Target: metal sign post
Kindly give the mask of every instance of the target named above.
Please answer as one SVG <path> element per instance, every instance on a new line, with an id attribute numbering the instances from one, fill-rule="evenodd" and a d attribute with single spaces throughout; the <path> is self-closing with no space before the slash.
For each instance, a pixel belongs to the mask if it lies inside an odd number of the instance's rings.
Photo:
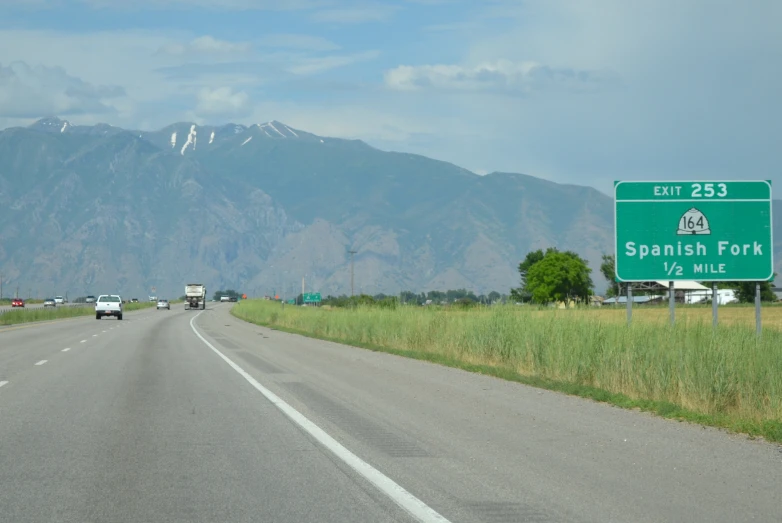
<path id="1" fill-rule="evenodd" d="M 716 329 L 718 322 L 718 306 L 719 298 L 717 284 L 716 282 L 712 284 L 712 302 L 713 324 L 713 328 Z"/>
<path id="2" fill-rule="evenodd" d="M 633 302 L 632 283 L 627 283 L 626 293 L 627 297 L 627 321 L 628 327 L 631 323 L 632 319 L 632 300 Z M 618 296 L 617 299 L 618 302 Z"/>
<path id="3" fill-rule="evenodd" d="M 674 326 L 675 320 L 675 296 L 674 281 L 669 281 L 669 300 L 670 322 L 671 326 Z"/>
<path id="4" fill-rule="evenodd" d="M 756 327 L 757 336 L 761 336 L 761 296 L 760 283 L 756 283 L 755 290 L 755 305 Z"/>

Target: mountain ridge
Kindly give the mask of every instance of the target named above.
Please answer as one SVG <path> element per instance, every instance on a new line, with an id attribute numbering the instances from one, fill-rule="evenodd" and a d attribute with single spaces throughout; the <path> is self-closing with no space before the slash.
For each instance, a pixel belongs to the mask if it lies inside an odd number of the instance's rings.
<path id="1" fill-rule="evenodd" d="M 450 163 L 408 153 L 383 151 L 361 141 L 322 137 L 273 120 L 262 124 L 199 126 L 190 122 L 176 122 L 157 131 L 128 130 L 103 124 L 81 126 L 48 117 L 31 125 L 0 130 L 0 267 L 10 285 L 30 286 L 33 281 L 51 293 L 94 294 L 108 289 L 141 296 L 153 287 L 169 296 L 178 296 L 185 281 L 203 281 L 209 289 L 232 288 L 252 295 L 300 291 L 303 277 L 307 289 L 329 294 L 350 293 L 350 250 L 355 250 L 355 292 L 391 293 L 465 287 L 477 292 L 504 291 L 519 284 L 516 266 L 529 250 L 553 246 L 577 251 L 588 260 L 598 283 L 600 255 L 613 251 L 613 199 L 591 187 L 557 183 L 524 174 L 495 172 L 482 176 Z"/>

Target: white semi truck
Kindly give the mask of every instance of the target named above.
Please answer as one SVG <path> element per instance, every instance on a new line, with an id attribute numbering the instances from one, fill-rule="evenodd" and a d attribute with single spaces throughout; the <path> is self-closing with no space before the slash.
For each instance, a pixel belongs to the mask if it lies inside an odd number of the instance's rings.
<path id="1" fill-rule="evenodd" d="M 194 309 L 205 309 L 206 297 L 206 287 L 202 284 L 186 284 L 185 293 L 185 310 Z"/>

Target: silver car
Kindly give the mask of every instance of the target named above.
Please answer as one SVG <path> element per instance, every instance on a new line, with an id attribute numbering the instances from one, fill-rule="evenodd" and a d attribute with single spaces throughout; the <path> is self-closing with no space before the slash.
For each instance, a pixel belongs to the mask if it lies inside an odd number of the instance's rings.
<path id="1" fill-rule="evenodd" d="M 44 300 L 43 305 L 45 307 L 56 307 L 56 303 L 54 299 L 52 298 L 48 298 Z"/>
<path id="2" fill-rule="evenodd" d="M 169 301 L 164 299 L 161 299 L 157 301 L 157 309 L 166 308 L 164 309 L 170 310 L 170 305 Z"/>

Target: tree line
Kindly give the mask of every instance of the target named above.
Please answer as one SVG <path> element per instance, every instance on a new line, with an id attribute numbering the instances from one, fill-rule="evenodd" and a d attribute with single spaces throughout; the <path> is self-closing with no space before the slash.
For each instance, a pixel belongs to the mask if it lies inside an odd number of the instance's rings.
<path id="1" fill-rule="evenodd" d="M 391 307 L 398 305 L 452 305 L 469 306 L 482 304 L 487 305 L 507 302 L 509 295 L 493 291 L 486 294 L 477 294 L 466 289 L 454 289 L 443 291 L 431 291 L 418 293 L 411 291 L 403 291 L 398 295 L 389 295 L 382 293 L 371 295 L 364 294 L 353 296 L 327 296 L 322 300 L 322 304 L 339 307 L 345 307 L 361 305 L 373 305 Z M 296 300 L 297 305 L 301 303 L 301 295 Z"/>

